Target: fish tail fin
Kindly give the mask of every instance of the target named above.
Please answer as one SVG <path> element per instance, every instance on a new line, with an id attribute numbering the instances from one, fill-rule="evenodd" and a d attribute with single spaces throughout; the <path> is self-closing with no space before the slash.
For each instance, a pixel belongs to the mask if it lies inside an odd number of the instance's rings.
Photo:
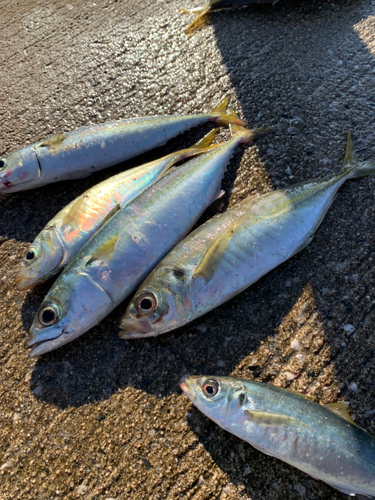
<path id="1" fill-rule="evenodd" d="M 239 125 L 235 123 L 230 123 L 230 131 L 232 136 L 239 134 L 243 134 L 243 138 L 242 143 L 248 143 L 252 142 L 257 139 L 263 137 L 272 133 L 276 130 L 276 127 L 268 127 L 266 126 L 252 130 L 248 129 L 243 126 Z M 234 110 L 230 107 L 227 111 L 227 114 L 234 117 L 238 117 Z"/>
<path id="2" fill-rule="evenodd" d="M 232 124 L 237 125 L 241 127 L 245 127 L 245 124 L 233 111 L 233 115 L 230 109 L 227 113 L 227 108 L 229 100 L 229 96 L 225 96 L 218 105 L 214 107 L 210 113 L 211 117 L 211 121 L 213 121 L 223 126 L 227 126 Z"/>
<path id="3" fill-rule="evenodd" d="M 200 29 L 206 25 L 209 24 L 209 15 L 208 15 L 211 9 L 210 6 L 208 6 L 203 8 L 192 10 L 190 10 L 180 9 L 179 12 L 190 13 L 195 13 L 199 14 L 196 18 L 196 19 L 191 22 L 185 30 L 185 34 L 189 35 Z"/>
<path id="4" fill-rule="evenodd" d="M 189 148 L 183 149 L 169 155 L 170 161 L 163 170 L 160 175 L 161 176 L 170 171 L 173 166 L 177 163 L 187 158 L 199 155 L 217 147 L 219 144 L 212 145 L 213 140 L 215 139 L 219 131 L 219 128 L 215 128 L 207 134 L 195 144 Z"/>
<path id="5" fill-rule="evenodd" d="M 351 131 L 349 129 L 348 134 L 346 151 L 342 168 L 341 172 L 346 175 L 346 178 L 356 178 L 370 175 L 375 174 L 375 162 L 369 162 L 365 161 L 363 162 L 359 161 L 355 152 L 353 142 L 351 135 Z"/>

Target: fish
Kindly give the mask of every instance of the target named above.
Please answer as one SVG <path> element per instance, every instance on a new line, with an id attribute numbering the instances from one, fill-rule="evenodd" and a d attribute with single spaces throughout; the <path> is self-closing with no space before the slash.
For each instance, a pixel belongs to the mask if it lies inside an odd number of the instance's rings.
<path id="1" fill-rule="evenodd" d="M 87 331 L 103 319 L 135 289 L 162 258 L 187 234 L 206 208 L 216 199 L 222 195 L 221 180 L 237 146 L 268 134 L 273 130 L 261 129 L 252 131 L 241 128 L 232 138 L 212 150 L 188 161 L 178 168 L 173 169 L 142 193 L 132 202 L 112 216 L 93 236 L 67 266 L 54 284 L 42 303 L 34 319 L 26 345 L 30 349 L 29 356 L 34 357 L 66 344 Z"/>
<path id="2" fill-rule="evenodd" d="M 118 164 L 154 148 L 162 145 L 172 138 L 196 126 L 210 122 L 214 122 L 220 125 L 226 125 L 233 123 L 240 125 L 245 125 L 238 117 L 229 116 L 224 113 L 229 99 L 225 97 L 209 114 L 188 115 L 156 116 L 127 119 L 87 126 L 34 143 L 0 158 L 0 193 L 4 194 L 36 188 L 54 182 L 85 177 L 96 171 Z"/>
<path id="3" fill-rule="evenodd" d="M 190 375 L 182 378 L 180 386 L 184 393 L 198 409 L 222 428 L 249 443 L 256 449 L 268 455 L 275 457 L 324 482 L 344 493 L 353 496 L 357 494 L 368 496 L 375 496 L 375 439 L 353 422 L 344 403 L 337 403 L 322 405 L 316 403 L 304 395 L 268 384 L 232 377 L 200 376 Z"/>
<path id="4" fill-rule="evenodd" d="M 149 275 L 131 300 L 121 322 L 119 336 L 124 339 L 142 338 L 156 336 L 185 325 L 222 304 L 243 291 L 263 276 L 307 246 L 311 241 L 331 204 L 340 186 L 348 179 L 375 174 L 375 164 L 370 162 L 359 162 L 354 152 L 351 135 L 349 130 L 346 154 L 343 166 L 339 173 L 272 191 L 259 197 L 249 197 L 225 212 L 212 218 L 194 231 L 170 252 Z M 142 307 L 142 301 L 150 307 Z"/>
<path id="5" fill-rule="evenodd" d="M 280 0 L 209 0 L 209 3 L 205 6 L 192 9 L 178 9 L 178 12 L 189 14 L 198 14 L 195 20 L 191 22 L 185 30 L 185 34 L 191 34 L 209 23 L 209 14 L 213 11 L 239 6 L 253 4 L 262 4 L 269 3 L 273 5 L 277 3 Z"/>
<path id="6" fill-rule="evenodd" d="M 60 211 L 45 227 L 39 234 L 28 249 L 25 254 L 16 278 L 16 285 L 19 290 L 26 290 L 44 282 L 54 275 L 72 259 L 102 224 L 106 222 L 111 216 L 130 202 L 148 187 L 159 179 L 175 164 L 185 159 L 208 151 L 219 129 L 214 129 L 195 145 L 189 148 L 172 153 L 159 159 L 120 173 L 94 186 L 79 196 Z"/>

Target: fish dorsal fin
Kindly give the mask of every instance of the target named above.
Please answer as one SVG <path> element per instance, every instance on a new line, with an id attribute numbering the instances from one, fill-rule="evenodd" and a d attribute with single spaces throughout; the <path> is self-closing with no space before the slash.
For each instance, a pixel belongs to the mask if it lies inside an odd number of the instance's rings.
<path id="1" fill-rule="evenodd" d="M 255 410 L 243 410 L 248 419 L 264 427 L 277 427 L 281 425 L 289 425 L 298 424 L 298 426 L 309 426 L 307 424 L 287 415 L 280 414 L 276 413 L 266 412 Z"/>
<path id="2" fill-rule="evenodd" d="M 66 137 L 66 135 L 65 134 L 61 134 L 47 139 L 39 144 L 39 147 L 52 147 L 60 145 L 63 142 Z"/>
<path id="3" fill-rule="evenodd" d="M 119 204 L 117 204 L 107 215 L 99 225 L 97 230 L 100 228 L 111 218 L 121 209 L 121 205 Z"/>
<path id="4" fill-rule="evenodd" d="M 193 280 L 202 277 L 208 283 L 212 278 L 224 257 L 225 253 L 232 238 L 235 233 L 247 216 L 246 214 L 237 219 L 228 226 L 218 238 L 216 238 L 206 251 L 197 266 L 194 273 Z"/>
<path id="5" fill-rule="evenodd" d="M 89 260 L 86 265 L 86 267 L 95 261 L 108 262 L 112 258 L 117 242 L 119 238 L 119 233 L 117 233 L 103 244 L 94 252 Z"/>
<path id="6" fill-rule="evenodd" d="M 324 404 L 323 406 L 329 410 L 337 415 L 350 423 L 359 427 L 354 421 L 350 415 L 348 409 L 347 405 L 341 402 L 335 402 L 337 403 L 332 403 Z"/>
<path id="7" fill-rule="evenodd" d="M 314 397 L 301 393 L 300 392 L 289 389 L 284 389 L 284 390 L 289 392 L 297 396 L 303 397 L 304 398 L 310 401 L 315 402 L 316 402 Z"/>

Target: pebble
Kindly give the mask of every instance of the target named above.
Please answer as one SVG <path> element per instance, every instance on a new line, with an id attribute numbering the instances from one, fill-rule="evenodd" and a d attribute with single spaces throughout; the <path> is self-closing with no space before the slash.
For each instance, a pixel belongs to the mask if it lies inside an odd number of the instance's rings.
<path id="1" fill-rule="evenodd" d="M 348 385 L 348 389 L 353 392 L 358 393 L 358 387 L 356 383 L 352 382 L 352 383 Z"/>
<path id="2" fill-rule="evenodd" d="M 289 371 L 284 371 L 286 372 L 283 372 L 284 377 L 289 381 L 294 380 L 295 376 L 294 374 Z"/>
<path id="3" fill-rule="evenodd" d="M 84 484 L 80 485 L 77 489 L 77 492 L 76 490 L 77 495 L 81 495 L 85 493 L 88 489 L 88 486 Z"/>
<path id="4" fill-rule="evenodd" d="M 344 331 L 349 333 L 353 333 L 354 332 L 356 328 L 352 325 L 351 324 L 347 324 L 343 326 Z"/>
<path id="5" fill-rule="evenodd" d="M 296 351 L 300 350 L 301 346 L 299 342 L 297 341 L 299 340 L 293 339 L 290 345 L 290 346 L 292 350 L 296 350 Z"/>

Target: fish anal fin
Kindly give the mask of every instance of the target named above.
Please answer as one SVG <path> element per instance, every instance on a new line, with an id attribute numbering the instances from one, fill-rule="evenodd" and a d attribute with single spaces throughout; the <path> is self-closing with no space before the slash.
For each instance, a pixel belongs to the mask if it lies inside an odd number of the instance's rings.
<path id="1" fill-rule="evenodd" d="M 194 145 L 190 148 L 188 149 L 205 149 L 211 145 L 213 141 L 216 137 L 219 131 L 219 128 L 216 128 L 212 130 L 201 139 Z"/>
<path id="2" fill-rule="evenodd" d="M 54 147 L 59 145 L 65 140 L 66 136 L 65 134 L 61 134 L 47 139 L 39 144 L 39 147 Z"/>
<path id="3" fill-rule="evenodd" d="M 86 264 L 86 267 L 95 261 L 108 262 L 113 255 L 117 242 L 119 238 L 119 232 L 109 239 L 94 252 L 89 260 Z"/>

